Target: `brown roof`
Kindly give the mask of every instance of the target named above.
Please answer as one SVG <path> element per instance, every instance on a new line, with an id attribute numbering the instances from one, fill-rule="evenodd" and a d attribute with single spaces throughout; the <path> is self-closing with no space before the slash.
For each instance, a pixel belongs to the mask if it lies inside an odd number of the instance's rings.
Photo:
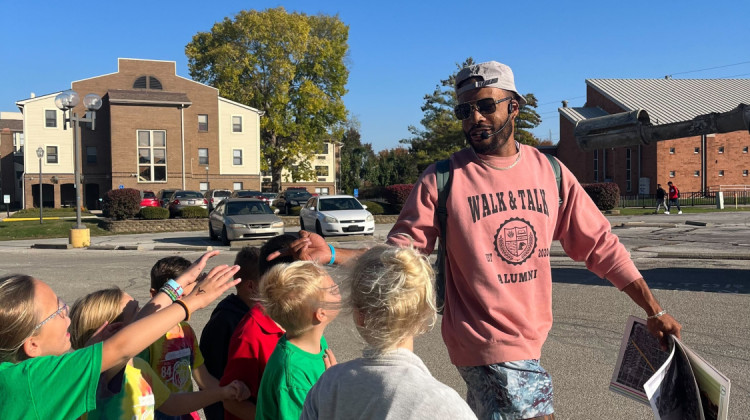
<path id="1" fill-rule="evenodd" d="M 178 92 L 169 92 L 149 90 L 108 90 L 109 103 L 116 104 L 128 104 L 151 105 L 163 105 L 172 106 L 183 105 L 190 106 L 192 103 L 186 93 Z"/>
<path id="2" fill-rule="evenodd" d="M 7 119 L 9 120 L 0 120 L 0 130 L 7 128 L 12 131 L 23 131 L 23 120 L 13 120 Z"/>

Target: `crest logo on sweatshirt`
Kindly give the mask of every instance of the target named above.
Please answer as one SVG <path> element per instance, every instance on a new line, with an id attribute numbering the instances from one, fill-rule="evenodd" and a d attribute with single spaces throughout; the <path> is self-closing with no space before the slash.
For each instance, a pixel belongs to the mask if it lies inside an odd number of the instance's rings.
<path id="1" fill-rule="evenodd" d="M 497 231 L 494 239 L 495 249 L 497 253 L 505 262 L 515 265 L 521 265 L 534 253 L 537 243 L 537 238 L 535 230 L 529 222 L 521 218 L 511 218 L 503 223 Z"/>

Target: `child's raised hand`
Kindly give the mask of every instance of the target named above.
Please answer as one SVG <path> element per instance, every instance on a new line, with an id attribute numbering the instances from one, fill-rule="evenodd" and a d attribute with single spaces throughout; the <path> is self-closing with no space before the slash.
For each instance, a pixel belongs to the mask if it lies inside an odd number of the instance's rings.
<path id="1" fill-rule="evenodd" d="M 224 293 L 228 289 L 241 281 L 241 279 L 233 279 L 233 275 L 239 271 L 240 267 L 236 265 L 230 267 L 226 265 L 219 265 L 210 270 L 203 280 L 197 283 L 189 295 L 182 299 L 189 307 L 191 311 L 204 308 Z M 206 253 L 203 258 L 207 255 L 212 253 Z"/>
<path id="2" fill-rule="evenodd" d="M 327 348 L 324 353 L 323 357 L 325 368 L 326 370 L 333 366 L 337 364 L 337 362 L 334 354 L 330 348 Z"/>
<path id="3" fill-rule="evenodd" d="M 242 401 L 246 400 L 251 396 L 251 392 L 244 382 L 237 380 L 233 380 L 231 383 L 221 388 L 224 393 L 224 400 L 233 400 Z"/>
<path id="4" fill-rule="evenodd" d="M 214 256 L 218 255 L 220 251 L 210 251 L 205 253 L 198 259 L 175 280 L 183 289 L 185 295 L 189 294 L 195 284 L 198 280 L 205 267 L 208 260 Z"/>

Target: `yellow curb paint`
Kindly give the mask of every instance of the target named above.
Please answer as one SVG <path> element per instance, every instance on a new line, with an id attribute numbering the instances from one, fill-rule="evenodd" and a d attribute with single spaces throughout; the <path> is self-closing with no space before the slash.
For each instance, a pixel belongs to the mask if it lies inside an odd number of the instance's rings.
<path id="1" fill-rule="evenodd" d="M 74 248 L 81 248 L 90 246 L 90 229 L 86 228 L 78 229 L 70 229 L 69 243 Z"/>
<path id="2" fill-rule="evenodd" d="M 35 218 L 8 218 L 1 220 L 4 222 L 25 221 L 34 221 L 34 220 L 38 221 L 40 219 L 37 217 Z M 43 217 L 42 220 L 59 220 L 62 218 L 58 217 Z"/>

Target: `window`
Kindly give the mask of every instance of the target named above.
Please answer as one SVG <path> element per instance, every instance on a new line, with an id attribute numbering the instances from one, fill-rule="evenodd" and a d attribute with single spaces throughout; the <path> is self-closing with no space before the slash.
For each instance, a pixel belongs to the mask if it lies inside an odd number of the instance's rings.
<path id="1" fill-rule="evenodd" d="M 46 146 L 46 162 L 49 164 L 57 164 L 58 162 L 58 147 L 56 146 Z"/>
<path id="2" fill-rule="evenodd" d="M 57 111 L 55 110 L 45 110 L 45 127 L 52 128 L 58 127 L 57 126 Z"/>
<path id="3" fill-rule="evenodd" d="M 321 195 L 329 195 L 329 188 L 327 187 L 316 187 L 315 190 L 316 194 Z"/>
<path id="4" fill-rule="evenodd" d="M 746 177 L 748 176 L 748 170 L 743 170 L 743 176 Z"/>
<path id="5" fill-rule="evenodd" d="M 243 188 L 243 183 L 241 182 L 234 182 L 233 185 L 233 190 L 242 190 Z"/>
<path id="6" fill-rule="evenodd" d="M 209 183 L 207 182 L 200 182 L 199 186 L 199 190 L 203 192 L 204 192 L 208 191 L 209 187 Z"/>
<path id="7" fill-rule="evenodd" d="M 324 177 L 329 175 L 329 167 L 327 166 L 315 166 L 316 176 L 322 176 Z"/>
<path id="8" fill-rule="evenodd" d="M 698 177 L 700 176 L 700 172 L 701 171 L 697 170 L 695 171 L 694 172 L 694 177 Z"/>
<path id="9" fill-rule="evenodd" d="M 233 165 L 237 166 L 243 164 L 242 151 L 241 149 L 233 149 Z"/>
<path id="10" fill-rule="evenodd" d="M 744 146 L 742 152 L 745 154 L 749 153 L 748 152 L 748 146 Z"/>
<path id="11" fill-rule="evenodd" d="M 329 152 L 329 143 L 323 143 L 322 149 L 320 153 L 321 154 L 328 154 Z"/>
<path id="12" fill-rule="evenodd" d="M 700 152 L 700 147 L 695 147 L 694 150 L 694 154 L 699 154 Z"/>
<path id="13" fill-rule="evenodd" d="M 138 159 L 138 182 L 163 182 L 167 180 L 166 143 L 166 131 L 160 130 L 137 130 Z"/>
<path id="14" fill-rule="evenodd" d="M 204 132 L 208 131 L 208 115 L 204 114 L 199 114 L 198 117 L 198 131 Z"/>
<path id="15" fill-rule="evenodd" d="M 672 178 L 676 177 L 675 176 L 675 171 L 670 171 L 669 173 L 669 177 Z"/>
<path id="16" fill-rule="evenodd" d="M 593 171 L 594 181 L 599 181 L 598 160 L 598 150 L 594 150 L 593 161 Z"/>
<path id="17" fill-rule="evenodd" d="M 242 132 L 242 117 L 240 116 L 232 116 L 232 132 Z"/>
<path id="18" fill-rule="evenodd" d="M 96 147 L 92 146 L 88 146 L 86 149 L 86 162 L 89 164 L 96 164 L 97 162 L 97 152 Z"/>
<path id="19" fill-rule="evenodd" d="M 13 132 L 13 141 L 14 151 L 22 153 L 24 148 L 24 133 L 17 132 Z"/>
<path id="20" fill-rule="evenodd" d="M 718 176 L 721 177 L 725 176 L 724 175 L 724 170 L 719 170 L 718 172 Z"/>
<path id="21" fill-rule="evenodd" d="M 669 153 L 671 154 L 675 154 L 675 149 L 676 148 L 672 147 L 669 149 Z"/>
<path id="22" fill-rule="evenodd" d="M 631 173 L 631 149 L 626 149 L 626 191 L 629 192 L 632 190 Z"/>
<path id="23" fill-rule="evenodd" d="M 721 154 L 725 153 L 724 152 L 724 146 L 720 146 L 718 149 L 718 153 Z"/>
<path id="24" fill-rule="evenodd" d="M 135 80 L 133 85 L 133 89 L 145 89 L 162 90 L 162 85 L 160 81 L 156 77 L 152 76 L 141 76 Z"/>
<path id="25" fill-rule="evenodd" d="M 197 162 L 201 165 L 205 165 L 209 164 L 208 148 L 199 148 L 198 151 L 199 162 Z"/>

